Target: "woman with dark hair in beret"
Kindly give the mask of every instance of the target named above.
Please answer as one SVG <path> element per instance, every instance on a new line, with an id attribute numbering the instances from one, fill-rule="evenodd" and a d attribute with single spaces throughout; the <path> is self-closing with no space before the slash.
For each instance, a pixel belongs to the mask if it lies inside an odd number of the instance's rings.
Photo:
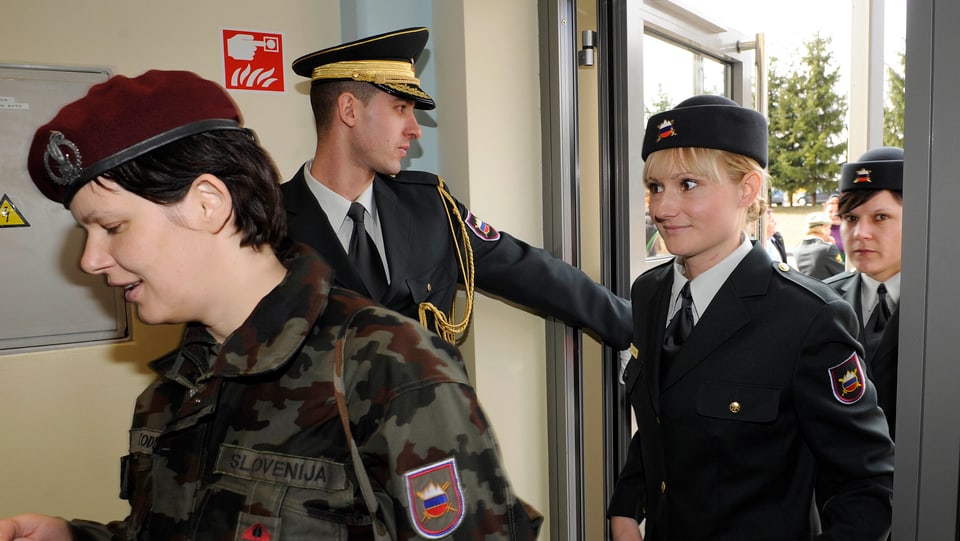
<path id="1" fill-rule="evenodd" d="M 186 323 L 180 347 L 150 364 L 157 377 L 139 397 L 134 411 L 128 455 L 122 460 L 121 495 L 132 507 L 127 519 L 106 524 L 29 514 L 0 520 L 0 541 L 126 539 L 271 541 L 317 539 L 492 538 L 518 540 L 535 539 L 541 518 L 516 497 L 505 475 L 496 440 L 469 382 L 458 350 L 417 323 L 358 294 L 333 286 L 332 270 L 311 248 L 287 243 L 278 172 L 251 132 L 242 127 L 239 111 L 222 87 L 188 72 L 151 71 L 135 78 L 115 76 L 64 108 L 36 133 L 28 160 L 31 177 L 44 194 L 67 207 L 87 234 L 80 267 L 120 288 L 145 323 Z"/>
<path id="2" fill-rule="evenodd" d="M 765 117 L 720 96 L 696 96 L 650 118 L 643 143 L 644 179 L 650 194 L 650 211 L 669 252 L 677 257 L 640 275 L 633 284 L 634 340 L 638 353 L 626 367 L 625 384 L 638 426 L 608 508 L 614 540 L 643 540 L 639 522 L 644 521 L 647 540 L 719 541 L 829 539 L 883 540 L 890 527 L 894 449 L 872 384 L 866 377 L 853 309 L 825 285 L 791 269 L 784 263 L 772 263 L 761 244 L 752 245 L 742 231 L 746 212 L 762 188 L 767 160 L 767 127 Z M 824 507 L 816 513 L 813 489 Z"/>

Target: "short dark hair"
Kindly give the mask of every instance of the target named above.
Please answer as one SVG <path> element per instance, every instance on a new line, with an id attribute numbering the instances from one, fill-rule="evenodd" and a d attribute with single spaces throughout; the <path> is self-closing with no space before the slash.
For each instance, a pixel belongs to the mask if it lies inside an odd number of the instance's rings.
<path id="1" fill-rule="evenodd" d="M 903 192 L 892 190 L 855 190 L 841 193 L 838 204 L 837 213 L 842 215 L 852 211 L 856 208 L 865 203 L 881 192 L 887 191 L 902 205 Z"/>
<path id="2" fill-rule="evenodd" d="M 241 234 L 241 246 L 258 247 L 269 244 L 276 252 L 286 233 L 286 216 L 279 187 L 280 175 L 273 161 L 249 130 L 219 130 L 205 132 L 174 141 L 107 171 L 101 176 L 113 180 L 125 190 L 157 204 L 166 205 L 178 202 L 185 197 L 194 180 L 201 174 L 211 174 L 222 180 L 228 189 L 233 201 L 234 225 Z"/>
<path id="3" fill-rule="evenodd" d="M 366 105 L 374 95 L 374 93 L 382 91 L 369 83 L 353 81 L 337 81 L 331 82 L 314 83 L 311 88 L 310 98 L 316 127 L 318 133 L 325 132 L 331 125 L 333 121 L 336 101 L 340 95 L 346 92 L 352 94 Z"/>

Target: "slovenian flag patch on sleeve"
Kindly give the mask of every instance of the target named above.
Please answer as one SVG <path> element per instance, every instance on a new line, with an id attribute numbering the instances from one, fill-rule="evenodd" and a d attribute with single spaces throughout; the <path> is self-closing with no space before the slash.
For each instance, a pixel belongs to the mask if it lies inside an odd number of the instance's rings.
<path id="1" fill-rule="evenodd" d="M 408 498 L 408 507 L 412 524 L 420 536 L 430 539 L 438 539 L 451 534 L 462 522 L 464 515 L 464 501 L 455 459 L 452 458 L 404 473 L 405 488 Z"/>
<path id="2" fill-rule="evenodd" d="M 492 226 L 475 215 L 473 215 L 471 211 L 468 211 L 465 221 L 470 230 L 480 239 L 486 241 L 497 241 L 500 237 L 500 233 Z"/>
<path id="3" fill-rule="evenodd" d="M 855 403 L 863 396 L 866 382 L 860 359 L 855 351 L 851 356 L 839 364 L 829 369 L 829 374 L 831 381 L 833 394 L 840 403 L 847 404 L 851 404 Z"/>

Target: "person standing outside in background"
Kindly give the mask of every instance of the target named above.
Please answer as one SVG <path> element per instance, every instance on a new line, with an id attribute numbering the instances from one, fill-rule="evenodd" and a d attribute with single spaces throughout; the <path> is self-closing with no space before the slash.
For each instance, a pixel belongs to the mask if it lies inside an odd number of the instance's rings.
<path id="1" fill-rule="evenodd" d="M 842 260 L 845 261 L 844 245 L 841 230 L 841 225 L 842 221 L 838 211 L 838 207 L 840 196 L 835 193 L 830 195 L 823 205 L 824 212 L 829 216 L 831 221 L 830 226 L 830 235 L 838 249 L 841 255 Z"/>
<path id="2" fill-rule="evenodd" d="M 832 277 L 825 282 L 842 295 L 854 308 L 860 322 L 860 340 L 864 344 L 866 361 L 878 392 L 878 400 L 886 415 L 891 434 L 895 436 L 898 358 L 900 276 L 902 261 L 903 185 L 903 150 L 896 147 L 879 147 L 864 153 L 857 161 L 844 164 L 841 171 L 839 212 L 842 219 L 841 229 L 850 265 L 857 270 Z"/>
<path id="3" fill-rule="evenodd" d="M 807 215 L 805 219 L 806 232 L 801 242 L 793 251 L 797 269 L 807 275 L 822 280 L 845 270 L 839 249 L 833 244 L 829 228 L 831 220 L 827 214 L 820 212 L 815 212 Z"/>
<path id="4" fill-rule="evenodd" d="M 642 540 L 639 522 L 645 519 L 648 541 L 701 541 L 753 539 L 786 540 L 811 539 L 820 532 L 811 517 L 815 492 L 826 503 L 820 511 L 825 539 L 883 540 L 889 532 L 892 512 L 893 445 L 873 387 L 863 369 L 854 310 L 827 286 L 780 263 L 772 263 L 761 245 L 752 244 L 742 231 L 746 213 L 763 185 L 767 160 L 767 122 L 762 115 L 721 96 L 696 96 L 649 118 L 643 143 L 644 181 L 651 194 L 650 211 L 670 252 L 677 257 L 640 275 L 630 290 L 635 315 L 634 340 L 638 352 L 626 368 L 625 385 L 638 425 L 607 510 L 615 541 Z"/>
<path id="5" fill-rule="evenodd" d="M 752 233 L 757 226 L 757 220 L 763 216 L 761 227 L 764 229 L 761 236 L 758 240 L 765 249 L 773 262 L 787 262 L 788 257 L 782 235 L 777 230 L 777 222 L 772 212 L 772 208 L 764 198 L 757 198 L 755 205 L 750 208 L 747 213 L 748 233 Z"/>
<path id="6" fill-rule="evenodd" d="M 452 196 L 441 179 L 433 173 L 401 170 L 401 163 L 413 141 L 422 134 L 413 110 L 436 107 L 415 76 L 414 64 L 428 40 L 428 28 L 415 27 L 373 36 L 304 55 L 293 62 L 294 72 L 311 79 L 311 101 L 317 129 L 316 153 L 282 189 L 292 237 L 315 248 L 334 267 L 336 283 L 363 293 L 386 306 L 416 319 L 451 342 L 468 327 L 476 288 L 576 326 L 594 331 L 602 340 L 623 353 L 630 345 L 631 315 L 629 301 L 615 295 L 576 268 L 486 223 Z M 369 237 L 374 269 L 366 271 L 351 251 L 351 234 L 359 219 Z M 457 323 L 452 307 L 459 283 L 467 291 L 464 317 Z"/>

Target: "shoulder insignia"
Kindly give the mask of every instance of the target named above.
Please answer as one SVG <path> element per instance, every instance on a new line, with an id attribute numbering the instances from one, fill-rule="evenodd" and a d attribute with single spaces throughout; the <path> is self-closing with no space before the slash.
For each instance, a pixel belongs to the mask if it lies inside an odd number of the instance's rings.
<path id="1" fill-rule="evenodd" d="M 855 351 L 851 356 L 839 364 L 829 369 L 832 390 L 835 397 L 841 404 L 851 404 L 855 403 L 863 396 L 866 382 L 859 358 Z"/>
<path id="2" fill-rule="evenodd" d="M 823 278 L 823 283 L 830 285 L 847 280 L 855 276 L 856 272 L 854 271 L 845 271 L 824 279 Z"/>
<path id="3" fill-rule="evenodd" d="M 465 223 L 474 234 L 482 240 L 491 242 L 494 241 L 499 240 L 500 236 L 499 232 L 489 224 L 485 222 L 478 217 L 474 215 L 469 210 L 464 218 Z"/>
<path id="4" fill-rule="evenodd" d="M 389 175 L 388 178 L 393 181 L 412 184 L 422 184 L 431 186 L 435 186 L 439 184 L 439 177 L 432 173 L 422 171 L 410 170 L 405 170 L 393 175 Z"/>
<path id="5" fill-rule="evenodd" d="M 774 262 L 771 265 L 774 270 L 773 274 L 782 278 L 798 286 L 817 297 L 823 302 L 831 302 L 837 299 L 837 293 L 822 281 L 800 272 L 795 272 L 788 264 Z"/>
<path id="6" fill-rule="evenodd" d="M 464 501 L 455 459 L 452 458 L 404 473 L 404 479 L 411 522 L 419 535 L 429 539 L 437 539 L 450 535 L 462 522 L 464 515 Z"/>

